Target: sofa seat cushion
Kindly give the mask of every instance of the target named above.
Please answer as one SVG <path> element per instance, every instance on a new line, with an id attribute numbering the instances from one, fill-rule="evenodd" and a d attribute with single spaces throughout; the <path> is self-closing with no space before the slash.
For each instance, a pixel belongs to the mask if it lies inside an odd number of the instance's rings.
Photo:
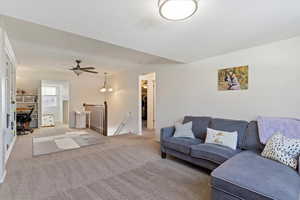
<path id="1" fill-rule="evenodd" d="M 228 147 L 220 145 L 214 144 L 201 144 L 197 145 L 193 145 L 191 148 L 191 157 L 203 159 L 211 161 L 218 164 L 221 164 L 241 151 L 240 149 L 234 150 Z"/>
<path id="2" fill-rule="evenodd" d="M 293 169 L 280 163 L 264 158 L 252 151 L 244 151 L 224 163 L 212 172 L 212 187 L 216 189 L 238 197 L 241 199 L 250 200 L 254 199 L 267 200 L 273 199 L 280 200 L 299 200 L 300 196 L 300 175 Z"/>
<path id="3" fill-rule="evenodd" d="M 203 141 L 199 139 L 195 139 L 182 137 L 169 137 L 164 140 L 164 146 L 168 148 L 176 151 L 179 152 L 186 154 L 190 154 L 190 149 L 192 145 L 196 145 L 202 143 L 203 143 Z"/>

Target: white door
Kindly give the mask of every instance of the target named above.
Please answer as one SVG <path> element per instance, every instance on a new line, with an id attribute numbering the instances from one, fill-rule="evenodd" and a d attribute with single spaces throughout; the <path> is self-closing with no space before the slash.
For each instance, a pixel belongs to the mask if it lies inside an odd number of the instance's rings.
<path id="1" fill-rule="evenodd" d="M 12 133 L 11 126 L 12 117 L 11 110 L 11 94 L 10 69 L 10 62 L 7 56 L 6 55 L 5 70 L 5 125 L 4 129 L 5 139 L 5 151 L 7 151 L 11 143 L 14 136 Z"/>
<path id="2" fill-rule="evenodd" d="M 150 129 L 154 129 L 155 127 L 155 93 L 156 93 L 155 88 L 155 80 L 148 80 L 147 83 L 147 128 Z"/>
<path id="3" fill-rule="evenodd" d="M 1 122 L 0 127 L 0 179 L 2 182 L 1 178 L 3 178 L 4 168 L 5 150 L 5 117 L 5 99 L 6 101 L 5 94 L 5 70 L 2 64 L 3 62 L 4 64 L 3 60 L 1 60 L 0 67 L 0 124 Z M 0 39 L 1 41 L 1 37 Z M 1 59 L 1 56 L 0 58 Z"/>
<path id="4" fill-rule="evenodd" d="M 15 98 L 15 83 L 16 79 L 15 74 L 15 57 L 9 41 L 5 33 L 0 26 L 0 183 L 2 181 L 1 178 L 5 178 L 3 176 L 5 169 L 5 161 L 8 157 L 7 150 L 11 145 L 16 133 L 15 130 L 15 109 L 16 105 L 14 104 Z M 1 26 L 1 16 L 0 18 L 0 24 Z"/>

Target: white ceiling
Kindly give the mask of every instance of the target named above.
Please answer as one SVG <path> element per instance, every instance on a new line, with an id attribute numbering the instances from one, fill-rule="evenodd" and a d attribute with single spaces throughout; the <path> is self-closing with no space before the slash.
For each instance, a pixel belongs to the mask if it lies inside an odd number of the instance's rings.
<path id="1" fill-rule="evenodd" d="M 128 48 L 155 55 L 181 62 L 191 62 L 208 57 L 217 55 L 240 49 L 246 48 L 296 36 L 300 34 L 300 0 L 199 0 L 199 9 L 195 16 L 188 20 L 183 22 L 169 22 L 159 17 L 158 13 L 157 0 L 75 0 L 56 0 L 46 1 L 28 0 L 24 1 L 16 0 L 1 0 L 0 13 L 65 31 Z"/>
<path id="2" fill-rule="evenodd" d="M 92 66 L 97 68 L 97 71 L 101 73 L 108 72 L 112 73 L 118 71 L 132 68 L 147 64 L 159 64 L 173 62 L 166 59 L 150 55 L 144 53 L 103 42 L 69 33 L 53 29 L 43 26 L 8 17 L 4 17 L 5 25 L 11 42 L 17 57 L 19 65 L 26 68 L 34 68 L 38 70 L 42 69 L 47 70 L 56 70 L 60 71 L 71 72 L 66 70 L 75 65 L 75 59 L 80 59 L 84 62 L 80 66 Z"/>

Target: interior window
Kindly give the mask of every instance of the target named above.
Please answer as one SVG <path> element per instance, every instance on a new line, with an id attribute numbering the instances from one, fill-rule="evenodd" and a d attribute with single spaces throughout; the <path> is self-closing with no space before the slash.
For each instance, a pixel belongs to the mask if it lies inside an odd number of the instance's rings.
<path id="1" fill-rule="evenodd" d="M 42 102 L 44 107 L 56 107 L 57 105 L 57 88 L 55 87 L 44 87 L 42 88 L 43 102 Z"/>
<path id="2" fill-rule="evenodd" d="M 55 87 L 43 87 L 42 90 L 42 95 L 46 95 L 55 96 L 57 95 L 57 88 Z"/>

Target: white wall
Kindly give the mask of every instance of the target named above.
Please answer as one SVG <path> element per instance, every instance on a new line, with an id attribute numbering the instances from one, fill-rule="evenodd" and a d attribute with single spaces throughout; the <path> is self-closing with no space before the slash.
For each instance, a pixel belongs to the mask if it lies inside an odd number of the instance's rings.
<path id="1" fill-rule="evenodd" d="M 99 75 L 87 74 L 83 74 L 78 77 L 70 71 L 65 72 L 52 70 L 52 71 L 48 70 L 28 68 L 20 66 L 17 70 L 17 88 L 26 90 L 38 89 L 41 84 L 41 80 L 64 80 L 69 81 L 70 85 L 70 111 L 77 110 L 81 109 L 83 103 L 97 104 L 103 104 L 104 100 L 103 94 L 99 92 L 99 90 L 103 84 L 103 78 Z"/>
<path id="2" fill-rule="evenodd" d="M 113 79 L 115 92 L 110 97 L 109 105 L 113 108 L 113 112 L 109 117 L 110 126 L 114 127 L 127 112 L 132 112 L 132 119 L 127 129 L 137 133 L 138 127 L 138 75 L 148 72 L 156 72 L 157 88 L 157 135 L 161 127 L 173 125 L 175 121 L 181 120 L 184 115 L 203 115 L 236 119 L 253 120 L 259 115 L 290 117 L 295 117 L 300 118 L 300 110 L 299 106 L 300 98 L 299 88 L 300 72 L 300 37 L 291 39 L 253 48 L 242 50 L 219 56 L 206 59 L 192 64 L 164 65 L 150 65 L 144 70 L 127 71 L 115 75 Z M 220 68 L 239 66 L 241 65 L 249 65 L 249 89 L 245 91 L 218 91 L 217 86 L 217 72 Z"/>
<path id="3" fill-rule="evenodd" d="M 112 82 L 112 86 L 114 90 L 108 97 L 108 129 L 109 135 L 113 134 L 117 129 L 120 124 L 123 120 L 125 118 L 131 113 L 130 118 L 128 122 L 128 125 L 124 127 L 123 131 L 121 133 L 133 132 L 138 133 L 138 120 L 139 98 L 138 90 L 139 88 L 139 73 L 136 71 L 128 71 L 113 75 Z M 116 79 L 116 81 L 113 80 Z"/>

